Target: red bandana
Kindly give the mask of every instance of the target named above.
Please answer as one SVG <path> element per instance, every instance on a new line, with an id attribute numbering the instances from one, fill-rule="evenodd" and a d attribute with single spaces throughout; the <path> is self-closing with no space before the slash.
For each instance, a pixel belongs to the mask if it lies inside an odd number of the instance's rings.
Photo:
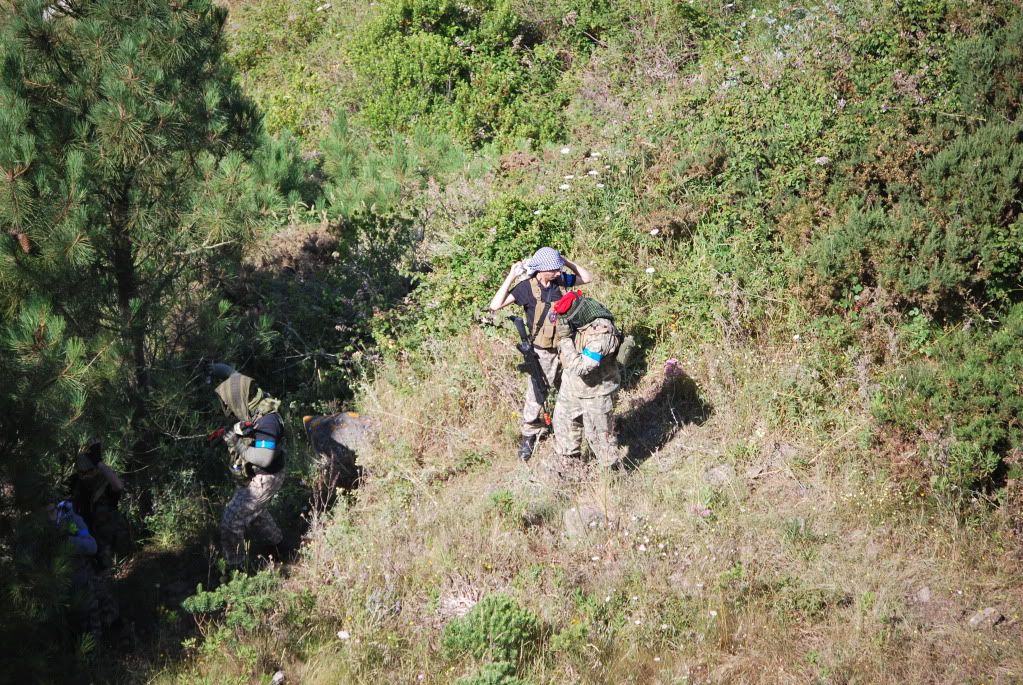
<path id="1" fill-rule="evenodd" d="M 560 298 L 553 306 L 554 312 L 559 315 L 563 315 L 569 310 L 576 299 L 582 296 L 581 291 L 577 290 L 575 291 L 570 291 Z"/>

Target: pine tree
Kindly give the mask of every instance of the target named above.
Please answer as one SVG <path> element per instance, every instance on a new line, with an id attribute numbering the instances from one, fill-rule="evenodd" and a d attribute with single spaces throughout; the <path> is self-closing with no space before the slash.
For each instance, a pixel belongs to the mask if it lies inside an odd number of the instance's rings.
<path id="1" fill-rule="evenodd" d="M 145 420 L 152 384 L 151 366 L 164 343 L 165 321 L 181 304 L 182 294 L 237 255 L 255 217 L 280 205 L 280 197 L 260 197 L 251 192 L 253 172 L 245 164 L 262 136 L 257 113 L 237 87 L 231 68 L 223 61 L 225 10 L 206 0 L 30 0 L 17 5 L 2 27 L 2 73 L 0 77 L 0 228 L 6 235 L 0 262 L 0 309 L 12 318 L 31 300 L 44 302 L 106 367 L 110 397 L 119 396 L 128 407 L 134 426 Z"/>
<path id="2" fill-rule="evenodd" d="M 46 637 L 48 629 L 62 625 L 60 588 L 66 588 L 66 567 L 32 556 L 14 540 L 27 529 L 27 516 L 67 471 L 74 446 L 103 422 L 133 435 L 136 455 L 148 454 L 161 402 L 152 370 L 179 341 L 168 333 L 173 322 L 199 319 L 191 303 L 218 299 L 210 285 L 238 260 L 241 247 L 261 218 L 284 208 L 284 199 L 250 162 L 263 140 L 257 111 L 238 89 L 232 70 L 223 60 L 226 11 L 207 0 L 21 0 L 3 4 L 0 13 L 0 379 L 0 456 L 0 612 L 5 615 L 0 643 L 16 648 L 22 636 Z M 1 659 L 5 664 L 20 663 L 28 681 L 52 680 L 64 645 L 53 635 L 52 645 L 37 648 L 35 661 Z"/>

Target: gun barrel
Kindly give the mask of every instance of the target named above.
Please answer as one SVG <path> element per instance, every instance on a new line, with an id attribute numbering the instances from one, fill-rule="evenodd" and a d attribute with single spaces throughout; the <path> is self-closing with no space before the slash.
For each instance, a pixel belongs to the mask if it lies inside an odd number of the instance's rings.
<path id="1" fill-rule="evenodd" d="M 521 317 L 509 315 L 508 319 L 513 322 L 519 333 L 521 341 L 516 347 L 524 357 L 524 369 L 531 379 L 538 397 L 545 398 L 549 395 L 550 387 L 540 365 L 539 359 L 528 336 L 525 322 Z"/>

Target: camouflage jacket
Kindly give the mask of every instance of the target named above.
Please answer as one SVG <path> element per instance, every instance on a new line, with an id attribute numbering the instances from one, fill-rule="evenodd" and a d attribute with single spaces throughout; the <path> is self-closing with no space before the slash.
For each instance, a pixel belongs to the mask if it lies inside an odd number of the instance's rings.
<path id="1" fill-rule="evenodd" d="M 618 333 L 612 322 L 606 319 L 598 318 L 578 330 L 572 338 L 563 338 L 559 343 L 559 350 L 562 367 L 561 391 L 577 398 L 593 398 L 611 394 L 618 390 L 620 385 L 620 370 L 615 356 L 619 345 Z"/>

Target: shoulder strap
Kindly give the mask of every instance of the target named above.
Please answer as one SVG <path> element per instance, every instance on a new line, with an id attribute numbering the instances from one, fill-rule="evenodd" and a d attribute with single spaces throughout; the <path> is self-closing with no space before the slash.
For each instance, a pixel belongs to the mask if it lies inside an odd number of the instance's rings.
<path id="1" fill-rule="evenodd" d="M 552 305 L 550 298 L 550 293 L 554 292 L 553 288 L 548 289 L 548 299 L 543 299 L 542 292 L 537 278 L 534 275 L 530 280 L 530 288 L 536 302 L 533 320 L 531 323 L 530 345 L 534 341 L 542 328 Z M 543 306 L 542 311 L 539 305 L 543 301 Z"/>

